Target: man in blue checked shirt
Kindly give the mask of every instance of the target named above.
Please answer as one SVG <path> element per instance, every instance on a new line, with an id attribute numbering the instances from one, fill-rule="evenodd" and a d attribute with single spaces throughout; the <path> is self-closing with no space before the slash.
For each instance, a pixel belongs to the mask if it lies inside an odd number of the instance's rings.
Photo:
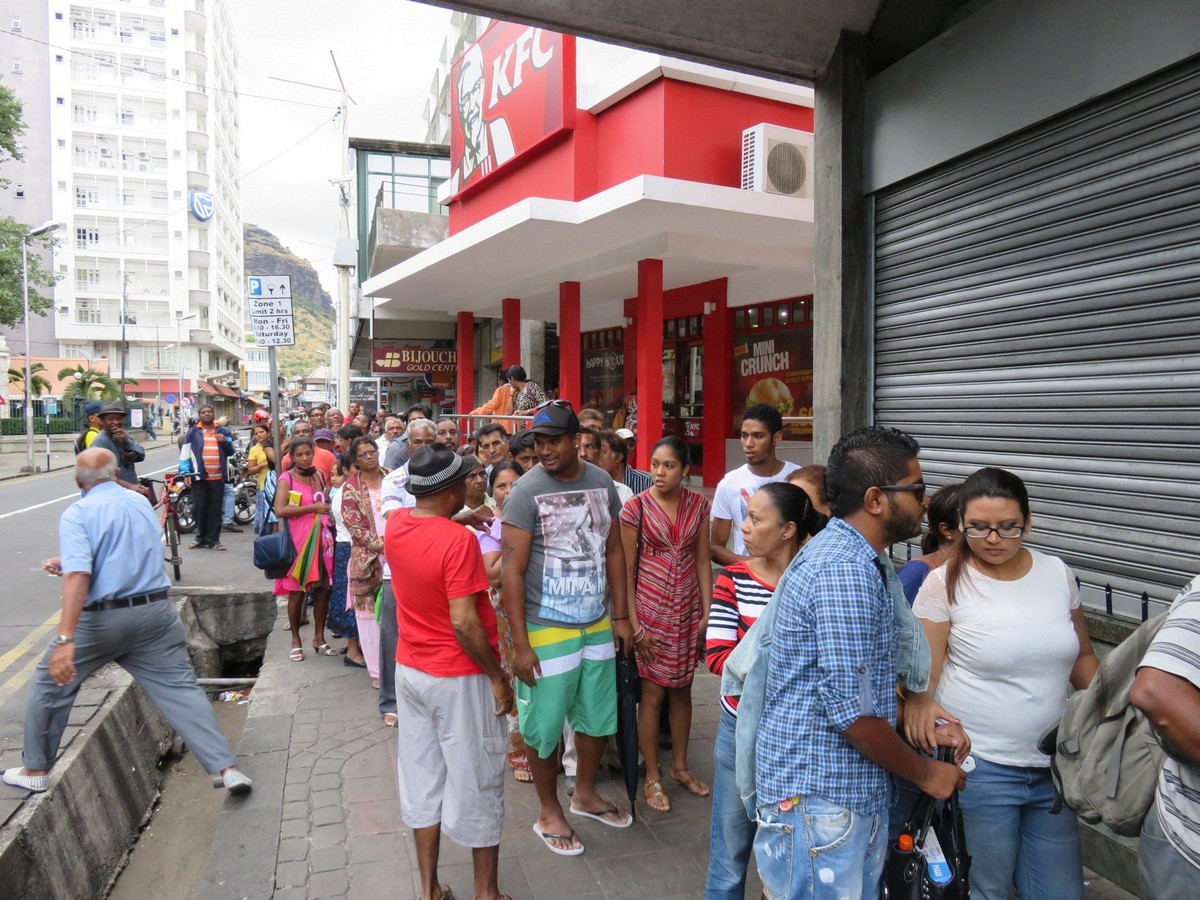
<path id="1" fill-rule="evenodd" d="M 833 520 L 800 553 L 785 572 L 778 589 L 780 606 L 769 652 L 763 712 L 756 745 L 758 826 L 754 849 L 767 898 L 877 897 L 886 851 L 890 772 L 914 782 L 920 789 L 941 800 L 965 785 L 966 775 L 957 766 L 921 757 L 895 731 L 897 708 L 893 603 L 880 555 L 888 545 L 917 534 L 924 509 L 924 490 L 916 440 L 894 429 L 870 427 L 842 437 L 829 456 L 826 477 Z"/>

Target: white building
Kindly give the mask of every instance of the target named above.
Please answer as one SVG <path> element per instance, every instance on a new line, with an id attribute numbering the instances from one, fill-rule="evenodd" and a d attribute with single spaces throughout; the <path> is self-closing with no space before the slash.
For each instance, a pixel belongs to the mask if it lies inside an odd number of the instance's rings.
<path id="1" fill-rule="evenodd" d="M 114 377 L 122 371 L 122 339 L 127 340 L 126 375 L 139 381 L 126 392 L 151 402 L 176 392 L 182 375 L 185 394 L 218 394 L 213 385 L 237 386 L 240 360 L 244 357 L 242 227 L 238 127 L 237 50 L 225 0 L 96 0 L 68 5 L 15 0 L 12 18 L 47 43 L 27 42 L 26 59 L 6 61 L 7 81 L 24 104 L 30 128 L 25 135 L 26 161 L 6 168 L 6 176 L 23 183 L 24 199 L 4 198 L 6 212 L 33 225 L 48 218 L 62 224 L 53 265 L 63 277 L 54 290 L 54 310 L 43 320 L 30 323 L 35 354 L 92 359 L 106 357 Z M 20 45 L 8 40 L 0 48 L 15 53 Z M 11 205 L 26 201 L 35 216 Z"/>

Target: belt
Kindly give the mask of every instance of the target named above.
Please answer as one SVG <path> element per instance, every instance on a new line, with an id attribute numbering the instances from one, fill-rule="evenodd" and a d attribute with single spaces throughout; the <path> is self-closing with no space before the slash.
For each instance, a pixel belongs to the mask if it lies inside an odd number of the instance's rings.
<path id="1" fill-rule="evenodd" d="M 97 611 L 140 606 L 167 599 L 169 592 L 168 588 L 153 592 L 121 598 L 107 600 L 85 607 L 85 611 Z"/>

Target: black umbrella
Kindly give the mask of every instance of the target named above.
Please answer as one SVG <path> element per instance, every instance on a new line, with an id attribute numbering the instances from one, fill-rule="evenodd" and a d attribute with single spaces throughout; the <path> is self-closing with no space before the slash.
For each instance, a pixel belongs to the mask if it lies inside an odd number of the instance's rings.
<path id="1" fill-rule="evenodd" d="M 632 816 L 636 821 L 636 807 L 635 802 L 637 791 L 639 756 L 638 712 L 637 708 L 640 697 L 640 683 L 634 654 L 618 652 L 616 659 L 617 683 L 617 741 L 619 756 Z"/>

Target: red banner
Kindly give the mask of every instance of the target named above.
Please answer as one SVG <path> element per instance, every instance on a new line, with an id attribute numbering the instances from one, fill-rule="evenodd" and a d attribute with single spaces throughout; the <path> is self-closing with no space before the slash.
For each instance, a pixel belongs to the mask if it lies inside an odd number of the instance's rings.
<path id="1" fill-rule="evenodd" d="M 574 37 L 527 25 L 495 21 L 452 67 L 450 85 L 452 93 L 451 132 L 451 198 L 483 181 L 496 170 L 564 129 L 573 127 L 575 79 Z"/>
<path id="2" fill-rule="evenodd" d="M 754 403 L 764 402 L 777 408 L 783 416 L 812 416 L 812 331 L 810 327 L 757 330 L 751 333 L 743 332 L 735 335 L 733 351 L 733 406 L 736 422 L 748 407 Z M 784 424 L 784 438 L 811 439 L 812 422 L 794 424 Z"/>
<path id="3" fill-rule="evenodd" d="M 416 346 L 400 346 L 376 345 L 371 348 L 371 366 L 373 375 L 408 375 L 432 373 L 452 373 L 457 371 L 457 351 L 453 349 L 435 349 Z"/>

